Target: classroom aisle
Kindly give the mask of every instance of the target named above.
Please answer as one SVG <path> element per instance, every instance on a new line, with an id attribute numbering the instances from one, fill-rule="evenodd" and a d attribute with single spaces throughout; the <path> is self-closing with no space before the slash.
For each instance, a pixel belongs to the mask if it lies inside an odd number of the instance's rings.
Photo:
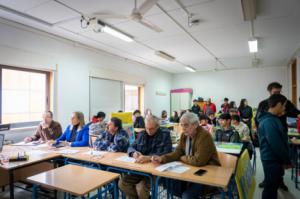
<path id="1" fill-rule="evenodd" d="M 290 191 L 286 192 L 280 189 L 278 192 L 278 199 L 300 199 L 300 189 L 297 190 L 295 187 L 295 183 L 291 180 L 291 169 L 285 171 L 284 181 L 287 186 L 288 186 L 289 190 Z M 260 149 L 256 148 L 257 153 L 257 166 L 255 178 L 256 180 L 256 187 L 253 199 L 257 199 L 261 198 L 262 190 L 264 189 L 259 188 L 258 185 L 262 181 L 264 177 L 262 165 L 260 159 L 260 155 L 259 150 Z"/>

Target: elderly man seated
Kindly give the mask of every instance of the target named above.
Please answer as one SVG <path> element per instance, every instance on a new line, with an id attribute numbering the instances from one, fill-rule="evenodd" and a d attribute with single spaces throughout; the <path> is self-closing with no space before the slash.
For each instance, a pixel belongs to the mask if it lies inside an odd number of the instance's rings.
<path id="1" fill-rule="evenodd" d="M 142 131 L 139 135 L 136 141 L 129 147 L 128 152 L 128 156 L 135 158 L 137 163 L 144 163 L 151 162 L 151 157 L 154 155 L 162 155 L 168 153 L 172 151 L 172 145 L 170 133 L 167 129 L 161 130 L 159 123 L 159 119 L 155 116 L 150 115 L 145 118 L 145 127 L 146 131 Z M 150 182 L 148 178 L 143 176 L 137 175 L 125 175 L 119 182 L 119 188 L 131 199 L 148 199 L 150 194 Z M 139 183 L 142 183 L 141 189 L 139 193 L 137 193 L 136 185 Z"/>
<path id="2" fill-rule="evenodd" d="M 180 123 L 183 132 L 180 139 L 179 143 L 175 151 L 161 156 L 153 156 L 152 160 L 160 163 L 164 163 L 181 160 L 184 163 L 194 166 L 215 165 L 220 165 L 216 149 L 212 137 L 209 132 L 200 126 L 197 115 L 193 113 L 186 113 L 180 118 Z M 202 185 L 194 183 L 187 183 L 181 182 L 179 187 L 185 187 L 181 193 L 180 189 L 174 189 L 176 195 L 181 194 L 182 199 L 188 199 L 197 198 L 201 195 L 203 190 Z"/>

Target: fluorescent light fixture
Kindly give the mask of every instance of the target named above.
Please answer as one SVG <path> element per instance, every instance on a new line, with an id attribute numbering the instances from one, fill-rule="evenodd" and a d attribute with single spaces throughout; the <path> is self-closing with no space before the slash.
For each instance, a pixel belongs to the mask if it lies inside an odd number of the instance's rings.
<path id="1" fill-rule="evenodd" d="M 99 20 L 98 19 L 98 23 L 101 27 L 102 25 L 101 31 L 102 31 L 115 37 L 127 42 L 132 42 L 134 41 L 132 37 L 112 27 L 111 27 Z"/>
<path id="2" fill-rule="evenodd" d="M 155 51 L 155 55 L 156 55 L 169 61 L 175 61 L 175 57 L 172 56 L 162 51 Z"/>
<path id="3" fill-rule="evenodd" d="M 185 69 L 191 72 L 196 72 L 196 71 L 193 67 L 189 66 L 186 66 Z"/>
<path id="4" fill-rule="evenodd" d="M 250 40 L 249 39 L 248 44 L 250 53 L 256 53 L 258 50 L 258 42 L 256 38 L 254 38 Z"/>

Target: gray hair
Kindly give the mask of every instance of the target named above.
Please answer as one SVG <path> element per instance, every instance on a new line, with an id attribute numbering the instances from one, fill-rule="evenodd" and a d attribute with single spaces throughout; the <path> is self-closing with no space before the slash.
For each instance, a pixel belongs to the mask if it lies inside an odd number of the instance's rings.
<path id="1" fill-rule="evenodd" d="M 193 124 L 199 124 L 199 119 L 197 115 L 194 113 L 188 112 L 184 114 L 183 114 L 181 118 L 180 119 L 180 120 L 185 119 L 189 120 L 188 121 L 188 123 Z"/>
<path id="2" fill-rule="evenodd" d="M 145 118 L 145 123 L 152 122 L 156 124 L 158 126 L 160 126 L 160 123 L 159 118 L 153 115 L 147 115 Z"/>

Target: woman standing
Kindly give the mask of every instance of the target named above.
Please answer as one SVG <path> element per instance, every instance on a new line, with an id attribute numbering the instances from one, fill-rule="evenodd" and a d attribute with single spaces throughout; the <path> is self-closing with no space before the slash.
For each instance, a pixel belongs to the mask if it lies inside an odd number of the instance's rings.
<path id="1" fill-rule="evenodd" d="M 247 100 L 245 99 L 241 99 L 240 105 L 238 109 L 239 110 L 240 116 L 242 120 L 242 122 L 244 122 L 249 128 L 251 130 L 253 114 L 252 109 L 248 104 Z"/>

